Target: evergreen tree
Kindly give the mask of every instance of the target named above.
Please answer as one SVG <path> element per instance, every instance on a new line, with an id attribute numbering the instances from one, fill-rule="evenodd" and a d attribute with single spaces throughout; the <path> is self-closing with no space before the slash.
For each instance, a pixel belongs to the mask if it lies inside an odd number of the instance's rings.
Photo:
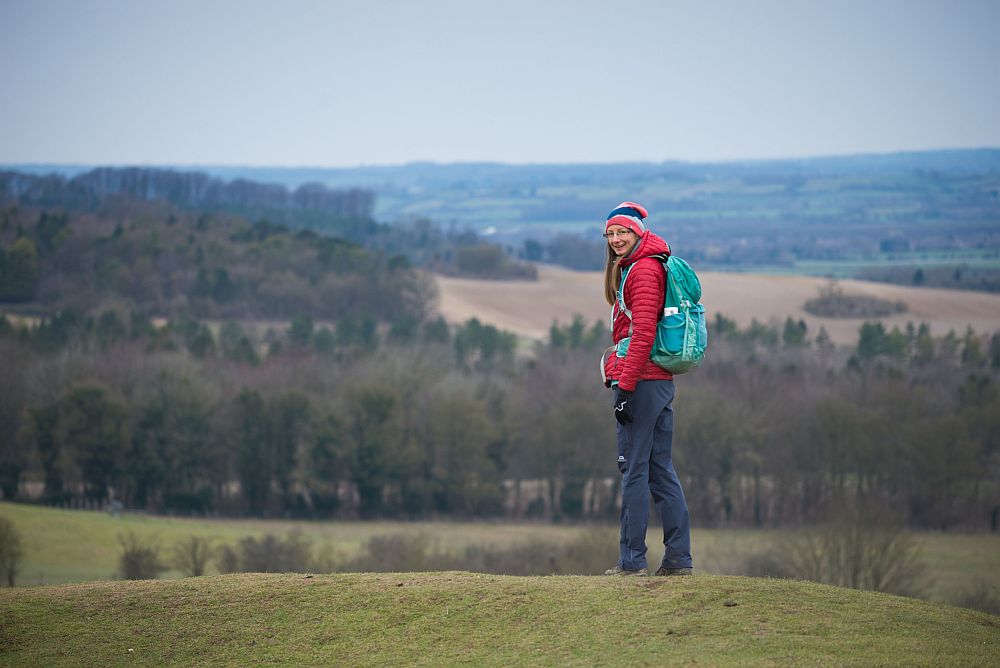
<path id="1" fill-rule="evenodd" d="M 815 340 L 816 345 L 819 350 L 828 352 L 834 349 L 835 345 L 825 327 L 821 326 Z"/>
<path id="2" fill-rule="evenodd" d="M 307 348 L 313 339 L 314 329 L 314 324 L 312 318 L 307 315 L 298 315 L 292 321 L 287 334 L 289 341 L 294 345 L 300 348 Z"/>
<path id="3" fill-rule="evenodd" d="M 224 268 L 216 268 L 214 272 L 213 284 L 211 290 L 211 296 L 216 302 L 223 303 L 229 302 L 236 298 L 238 292 L 236 284 L 231 281 L 228 271 Z"/>
<path id="4" fill-rule="evenodd" d="M 963 366 L 974 367 L 978 367 L 983 366 L 986 362 L 986 356 L 982 349 L 981 341 L 974 331 L 969 325 L 962 341 L 962 346 L 961 361 Z"/>
<path id="5" fill-rule="evenodd" d="M 782 336 L 782 340 L 785 347 L 794 347 L 806 345 L 807 326 L 804 320 L 794 321 L 790 316 L 785 320 Z"/>
<path id="6" fill-rule="evenodd" d="M 244 388 L 234 400 L 234 435 L 236 442 L 236 464 L 243 496 L 247 504 L 247 508 L 252 515 L 262 516 L 269 505 L 273 465 L 265 402 L 259 392 Z"/>
<path id="7" fill-rule="evenodd" d="M 924 365 L 929 363 L 935 358 L 935 345 L 930 333 L 929 325 L 924 321 L 918 328 L 914 344 L 914 354 L 913 361 L 919 365 Z"/>
<path id="8" fill-rule="evenodd" d="M 10 301 L 15 302 L 28 301 L 34 298 L 39 282 L 39 273 L 38 254 L 34 243 L 27 236 L 21 236 L 5 252 L 0 260 L 0 301 Z"/>
<path id="9" fill-rule="evenodd" d="M 59 427 L 57 433 L 60 450 L 71 454 L 79 466 L 79 474 L 87 496 L 92 499 L 106 500 L 112 487 L 120 488 L 126 464 L 125 458 L 128 440 L 128 412 L 124 403 L 112 397 L 106 388 L 94 385 L 83 385 L 70 388 L 59 402 Z"/>
<path id="10" fill-rule="evenodd" d="M 193 335 L 189 337 L 186 343 L 188 351 L 197 358 L 202 359 L 213 355 L 215 351 L 215 341 L 211 332 L 207 325 L 201 324 L 196 330 Z"/>
<path id="11" fill-rule="evenodd" d="M 885 343 L 886 335 L 884 327 L 881 322 L 864 322 L 859 331 L 859 340 L 857 346 L 857 356 L 863 360 L 871 359 L 883 353 L 885 349 Z"/>

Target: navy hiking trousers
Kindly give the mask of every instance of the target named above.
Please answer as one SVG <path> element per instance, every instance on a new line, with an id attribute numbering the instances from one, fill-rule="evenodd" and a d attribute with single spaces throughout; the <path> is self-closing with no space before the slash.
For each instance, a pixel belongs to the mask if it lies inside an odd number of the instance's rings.
<path id="1" fill-rule="evenodd" d="M 662 521 L 665 550 L 661 566 L 668 568 L 682 568 L 693 567 L 690 552 L 690 519 L 685 497 L 672 463 L 673 413 L 671 406 L 675 391 L 673 380 L 648 380 L 639 382 L 631 398 L 633 421 L 626 425 L 617 424 L 618 462 L 622 475 L 622 497 L 619 565 L 626 570 L 646 569 L 646 535 L 648 523 L 650 493 Z"/>

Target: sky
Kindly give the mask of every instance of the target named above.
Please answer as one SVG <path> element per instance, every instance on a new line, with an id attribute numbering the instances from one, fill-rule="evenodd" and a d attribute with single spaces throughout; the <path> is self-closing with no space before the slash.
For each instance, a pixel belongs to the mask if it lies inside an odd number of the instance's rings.
<path id="1" fill-rule="evenodd" d="M 1000 147 L 1000 0 L 865 0 L 625 1 L 329 0 L 0 0 L 0 163 L 350 167 L 415 162 L 598 163 L 632 161 L 727 161 L 951 148 Z"/>

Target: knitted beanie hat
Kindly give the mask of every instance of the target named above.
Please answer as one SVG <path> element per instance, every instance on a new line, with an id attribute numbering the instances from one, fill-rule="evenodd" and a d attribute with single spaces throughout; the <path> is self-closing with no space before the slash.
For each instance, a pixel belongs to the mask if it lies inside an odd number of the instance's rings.
<path id="1" fill-rule="evenodd" d="M 606 229 L 612 225 L 619 225 L 628 228 L 640 236 L 644 234 L 646 230 L 643 221 L 648 215 L 647 210 L 639 204 L 627 201 L 621 203 L 613 210 L 609 213 L 607 218 Z"/>

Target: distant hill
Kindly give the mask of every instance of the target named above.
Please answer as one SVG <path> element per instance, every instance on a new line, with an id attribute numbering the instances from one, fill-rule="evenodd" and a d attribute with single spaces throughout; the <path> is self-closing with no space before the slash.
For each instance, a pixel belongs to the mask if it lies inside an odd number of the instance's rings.
<path id="1" fill-rule="evenodd" d="M 955 149 L 781 159 L 720 162 L 695 162 L 673 161 L 625 163 L 562 163 L 516 164 L 488 162 L 447 163 L 417 162 L 399 165 L 344 167 L 298 167 L 199 165 L 159 165 L 155 167 L 177 171 L 200 171 L 225 180 L 244 178 L 294 188 L 309 182 L 321 183 L 331 187 L 425 187 L 465 185 L 487 186 L 502 180 L 511 184 L 550 183 L 569 183 L 599 179 L 610 182 L 668 172 L 717 177 L 766 171 L 776 173 L 837 176 L 886 174 L 904 171 L 923 171 L 950 174 L 1000 173 L 1000 148 L 975 149 Z M 57 174 L 69 178 L 91 170 L 100 165 L 44 163 L 0 163 L 0 168 L 35 175 Z"/>
<path id="2" fill-rule="evenodd" d="M 106 582 L 0 591 L 3 663 L 10 665 L 165 665 L 169 664 L 400 665 L 831 665 L 995 665 L 1000 644 L 1000 620 L 996 616 L 889 595 L 786 580 L 712 576 L 680 578 L 516 577 L 457 572 L 433 573 L 312 575 L 300 574 L 247 574 L 164 581 Z"/>
<path id="3" fill-rule="evenodd" d="M 271 193 L 276 186 L 292 189 L 323 187 L 345 193 L 357 188 L 374 194 L 370 212 L 377 221 L 410 223 L 427 218 L 442 226 L 467 227 L 506 247 L 513 256 L 596 270 L 601 263 L 600 228 L 608 209 L 624 199 L 640 200 L 650 211 L 649 226 L 666 236 L 685 258 L 704 268 L 777 270 L 825 275 L 862 276 L 895 282 L 910 282 L 921 267 L 927 283 L 990 290 L 995 277 L 974 272 L 1000 272 L 1000 148 L 886 154 L 714 163 L 533 164 L 464 163 L 452 164 L 416 163 L 398 166 L 369 166 L 353 168 L 198 167 L 199 171 L 230 185 L 252 181 L 273 186 L 260 186 L 260 193 Z M 19 173 L 57 173 L 63 177 L 86 178 L 86 166 L 12 165 Z M 961 268 L 966 284 L 954 284 L 926 270 L 942 266 L 948 277 Z M 567 254 L 555 240 L 568 234 L 586 241 Z M 896 268 L 895 275 L 868 271 L 888 264 Z M 828 263 L 820 267 L 802 265 L 803 261 Z"/>
<path id="4" fill-rule="evenodd" d="M 148 201 L 159 200 L 188 210 L 212 212 L 223 211 L 248 215 L 270 216 L 273 222 L 286 222 L 285 210 L 332 215 L 336 219 L 371 220 L 374 196 L 371 191 L 355 188 L 337 190 L 315 183 L 302 183 L 292 190 L 281 184 L 263 183 L 241 178 L 224 180 L 202 172 L 140 167 L 118 168 L 101 167 L 86 171 L 62 174 L 57 171 L 41 174 L 12 170 L 0 172 L 0 200 L 31 206 L 92 210 L 118 197 Z"/>
<path id="5" fill-rule="evenodd" d="M 269 191 L 278 201 L 295 197 L 280 186 L 235 188 L 198 174 L 142 172 L 105 172 L 98 169 L 67 182 L 60 177 L 26 177 L 0 173 L 0 185 L 21 193 L 0 203 L 0 305 L 16 305 L 23 312 L 45 315 L 71 310 L 81 317 L 112 307 L 158 317 L 172 317 L 182 313 L 197 317 L 248 319 L 289 318 L 304 315 L 319 319 L 370 318 L 374 322 L 421 321 L 434 296 L 424 293 L 426 277 L 416 275 L 404 257 L 392 256 L 345 238 L 224 212 L 230 205 L 251 208 L 265 204 Z M 362 241 L 377 230 L 374 221 L 319 212 L 327 231 L 334 223 L 347 226 Z M 314 206 L 350 210 L 335 194 L 323 189 Z M 272 212 L 286 211 L 297 222 L 308 221 L 286 205 L 274 205 Z M 54 201 L 74 202 L 61 207 L 45 204 Z M 133 193 L 144 188 L 145 198 Z"/>
<path id="6" fill-rule="evenodd" d="M 480 213 L 449 207 L 459 204 L 442 202 L 432 209 L 426 206 L 436 193 L 459 190 L 472 197 L 507 195 L 519 197 L 521 189 L 535 189 L 533 196 L 539 196 L 538 188 L 559 187 L 571 192 L 599 186 L 617 188 L 623 192 L 651 181 L 712 182 L 741 179 L 752 181 L 809 178 L 883 177 L 916 174 L 947 178 L 977 175 L 1000 175 L 1000 149 L 984 148 L 770 160 L 704 163 L 673 161 L 638 163 L 529 164 L 419 162 L 400 165 L 341 168 L 198 165 L 160 165 L 159 170 L 202 173 L 227 181 L 248 180 L 295 189 L 307 184 L 318 184 L 333 189 L 370 188 L 379 198 L 376 214 L 385 220 L 422 213 L 443 220 L 461 213 L 461 219 L 474 227 L 494 222 L 496 202 L 480 202 Z M 57 175 L 70 179 L 93 170 L 98 165 L 8 164 L 0 168 L 32 175 Z M 565 211 L 536 212 L 538 221 L 567 219 Z M 606 214 L 604 204 L 594 212 Z"/>

